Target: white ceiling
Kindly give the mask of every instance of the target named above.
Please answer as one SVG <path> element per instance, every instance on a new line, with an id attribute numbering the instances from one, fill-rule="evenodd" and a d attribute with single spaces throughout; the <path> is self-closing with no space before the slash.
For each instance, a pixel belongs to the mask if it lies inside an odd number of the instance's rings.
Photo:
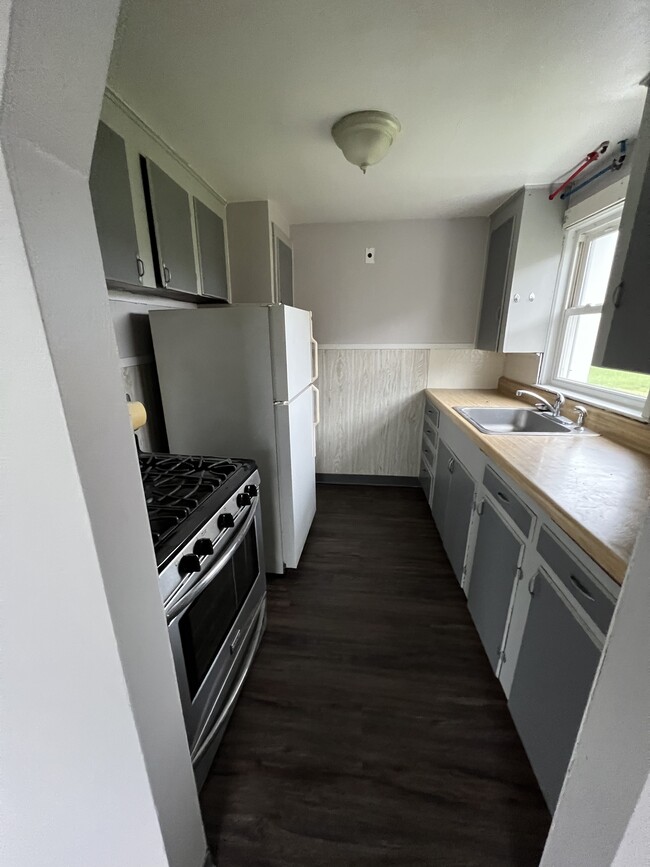
<path id="1" fill-rule="evenodd" d="M 650 69 L 650 3 L 646 0 L 488 0 L 170 0 L 125 0 L 108 84 L 229 201 L 270 198 L 283 205 L 293 223 L 486 215 L 511 191 L 524 183 L 546 183 L 574 165 L 603 139 L 615 140 L 636 133 L 646 90 L 637 83 Z M 393 112 L 404 129 L 386 158 L 365 175 L 346 161 L 329 136 L 332 122 L 349 111 L 372 108 Z"/>

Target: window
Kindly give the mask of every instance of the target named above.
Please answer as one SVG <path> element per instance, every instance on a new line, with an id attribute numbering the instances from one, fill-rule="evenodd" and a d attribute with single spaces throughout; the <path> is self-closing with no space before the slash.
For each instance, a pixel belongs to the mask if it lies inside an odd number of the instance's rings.
<path id="1" fill-rule="evenodd" d="M 546 378 L 561 389 L 638 411 L 643 409 L 650 387 L 650 375 L 614 370 L 592 366 L 592 360 L 605 296 L 617 241 L 622 205 L 619 204 L 596 216 L 583 221 L 567 231 L 562 272 L 566 286 L 552 339 Z"/>

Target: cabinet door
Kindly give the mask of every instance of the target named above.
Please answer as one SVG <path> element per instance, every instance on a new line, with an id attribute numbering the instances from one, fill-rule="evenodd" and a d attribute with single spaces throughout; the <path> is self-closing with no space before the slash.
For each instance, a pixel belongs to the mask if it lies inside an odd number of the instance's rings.
<path id="1" fill-rule="evenodd" d="M 451 480 L 451 474 L 449 469 L 452 458 L 452 454 L 443 441 L 439 440 L 436 463 L 432 507 L 432 512 L 435 523 L 444 545 L 445 525 L 445 518 L 449 496 Z"/>
<path id="2" fill-rule="evenodd" d="M 89 182 L 93 209 L 106 278 L 137 285 L 144 272 L 142 263 L 138 256 L 138 248 L 125 145 L 124 139 L 100 121 L 98 128 L 91 166 Z"/>
<path id="3" fill-rule="evenodd" d="M 194 203 L 201 278 L 202 295 L 228 301 L 228 294 L 224 226 L 222 218 L 199 200 L 194 199 Z"/>
<path id="4" fill-rule="evenodd" d="M 489 502 L 484 500 L 475 547 L 468 597 L 468 607 L 493 669 L 496 671 L 502 646 L 513 585 L 516 579 L 523 545 Z"/>
<path id="5" fill-rule="evenodd" d="M 423 459 L 421 463 L 419 475 L 419 481 L 428 503 L 430 502 L 431 489 L 432 485 L 432 477 L 428 467 Z"/>
<path id="6" fill-rule="evenodd" d="M 555 809 L 599 659 L 600 651 L 548 578 L 540 571 L 534 578 L 533 592 L 509 700 L 510 711 L 550 810 Z"/>
<path id="7" fill-rule="evenodd" d="M 197 280 L 189 194 L 174 181 L 153 162 L 148 159 L 145 161 L 153 226 L 153 243 L 160 271 L 159 276 L 161 284 L 165 287 L 197 294 Z"/>
<path id="8" fill-rule="evenodd" d="M 650 374 L 650 341 L 648 337 L 648 326 L 650 322 L 650 290 L 649 286 L 650 262 L 650 135 L 650 96 L 648 96 L 639 136 L 632 158 L 632 166 L 608 291 L 603 310 L 593 361 L 598 366 Z"/>
<path id="9" fill-rule="evenodd" d="M 452 457 L 450 468 L 450 479 L 449 493 L 444 526 L 443 543 L 455 575 L 461 581 L 475 489 L 473 480 L 456 458 Z"/>
<path id="10" fill-rule="evenodd" d="M 276 273 L 278 300 L 281 304 L 293 305 L 293 257 L 292 248 L 280 238 L 276 236 Z"/>
<path id="11" fill-rule="evenodd" d="M 476 348 L 482 350 L 496 351 L 498 349 L 499 337 L 508 273 L 514 227 L 514 216 L 498 226 L 492 233 L 490 237 L 479 324 Z"/>

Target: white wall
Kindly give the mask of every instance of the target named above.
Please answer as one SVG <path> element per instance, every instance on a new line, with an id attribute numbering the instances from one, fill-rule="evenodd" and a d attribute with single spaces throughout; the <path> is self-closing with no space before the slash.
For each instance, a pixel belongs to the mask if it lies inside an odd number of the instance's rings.
<path id="1" fill-rule="evenodd" d="M 0 631 L 2 638 L 0 794 L 3 864 L 13 867 L 51 864 L 72 867 L 163 867 L 201 867 L 206 847 L 176 685 L 138 465 L 121 386 L 118 358 L 88 190 L 88 170 L 119 4 L 116 0 L 62 0 L 54 5 L 35 0 L 18 0 L 1 8 L 0 61 L 3 65 L 0 124 L 1 310 L 0 368 L 3 373 L 0 455 L 4 561 Z"/>
<path id="2" fill-rule="evenodd" d="M 634 859 L 631 853 L 640 849 L 648 856 L 650 849 L 650 818 L 647 813 L 650 766 L 650 629 L 647 622 L 650 609 L 650 516 L 637 541 L 606 642 L 603 654 L 570 764 L 540 867 L 609 867 L 614 863 L 619 867 L 640 867 L 648 861 Z"/>
<path id="3" fill-rule="evenodd" d="M 473 344 L 481 295 L 487 237 L 488 220 L 483 218 L 466 219 L 293 225 L 291 232 L 294 255 L 294 296 L 297 305 L 313 311 L 315 337 L 323 344 Z M 365 247 L 375 247 L 376 261 L 373 266 L 365 263 Z"/>

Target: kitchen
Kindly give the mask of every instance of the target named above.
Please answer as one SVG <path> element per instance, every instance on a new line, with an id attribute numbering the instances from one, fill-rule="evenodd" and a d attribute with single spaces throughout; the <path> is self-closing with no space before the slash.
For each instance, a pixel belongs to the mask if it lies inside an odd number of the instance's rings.
<path id="1" fill-rule="evenodd" d="M 433 617 L 433 592 L 444 592 L 467 642 L 477 690 L 487 690 L 518 768 L 512 796 L 534 813 L 542 847 L 550 819 L 535 779 L 555 816 L 543 863 L 641 863 L 642 821 L 647 773 L 646 681 L 647 543 L 647 437 L 636 379 L 622 415 L 604 411 L 588 388 L 574 401 L 567 358 L 572 328 L 592 313 L 556 293 L 555 274 L 572 268 L 566 249 L 608 238 L 612 226 L 584 222 L 608 209 L 630 242 L 623 303 L 609 285 L 603 316 L 613 337 L 600 347 L 605 365 L 645 376 L 647 308 L 628 303 L 648 265 L 642 242 L 648 134 L 639 124 L 645 94 L 643 25 L 630 10 L 606 36 L 594 33 L 593 52 L 636 51 L 618 77 L 616 105 L 606 100 L 569 124 L 576 108 L 568 96 L 554 115 L 549 108 L 562 88 L 528 72 L 539 111 L 565 140 L 557 147 L 517 134 L 482 158 L 485 178 L 470 170 L 478 145 L 467 128 L 455 141 L 455 172 L 422 182 L 436 162 L 430 135 L 415 123 L 415 107 L 390 103 L 395 61 L 387 61 L 369 98 L 333 99 L 314 111 L 321 127 L 294 144 L 279 115 L 266 140 L 210 113 L 211 132 L 202 139 L 182 116 L 185 91 L 172 39 L 180 33 L 198 47 L 183 56 L 195 81 L 202 52 L 213 52 L 218 26 L 173 3 L 152 30 L 152 8 L 135 1 L 123 11 L 105 97 L 104 91 L 119 3 L 43 10 L 16 2 L 9 28 L 2 132 L 5 158 L 6 280 L 22 288 L 6 296 L 12 328 L 4 342 L 12 406 L 29 394 L 32 416 L 9 440 L 11 462 L 34 467 L 29 480 L 8 488 L 22 506 L 9 515 L 10 562 L 16 575 L 28 551 L 40 602 L 29 611 L 12 583 L 7 596 L 9 647 L 36 617 L 38 639 L 6 679 L 9 743 L 5 763 L 16 789 L 13 825 L 22 852 L 8 863 L 203 864 L 205 842 L 156 572 L 138 462 L 123 395 L 144 403 L 150 418 L 137 435 L 143 451 L 187 453 L 169 432 L 166 386 L 147 323 L 170 316 L 228 315 L 228 309 L 178 292 L 179 273 L 152 246 L 150 207 L 183 190 L 189 218 L 171 229 L 175 241 L 189 228 L 195 288 L 208 272 L 217 278 L 213 298 L 260 305 L 287 299 L 313 314 L 313 337 L 321 343 L 305 379 L 315 424 L 319 388 L 320 414 L 315 443 L 319 506 L 298 572 L 268 582 L 271 621 L 251 669 L 251 685 L 274 650 L 283 602 L 310 589 L 300 569 L 336 568 L 318 533 L 336 530 L 354 564 L 364 519 L 404 536 L 393 541 L 412 568 L 403 540 L 435 546 L 436 580 L 418 584 L 415 599 Z M 526 630 L 549 587 L 571 617 L 568 657 L 581 659 L 581 635 L 587 635 L 586 666 L 560 684 L 575 728 L 554 730 L 550 739 L 573 744 L 594 674 L 600 665 L 563 793 L 555 755 L 534 755 L 530 721 L 516 711 L 518 657 L 530 646 Z M 123 141 L 137 250 L 128 251 L 135 278 L 105 282 L 87 183 L 100 118 Z M 282 32 L 282 14 L 296 18 L 286 55 L 309 59 L 321 38 L 307 8 L 278 2 L 263 14 L 248 3 L 245 22 L 231 3 L 213 13 L 226 16 L 219 46 L 223 92 L 238 92 L 238 67 L 225 61 L 253 33 Z M 557 401 L 538 381 L 568 393 L 560 414 L 573 426 L 549 436 L 486 433 L 455 411 L 478 401 L 511 408 L 520 387 L 541 393 L 530 402 Z M 328 128 L 345 112 L 376 106 L 395 112 L 403 125 L 384 161 L 362 174 L 338 151 Z M 547 202 L 552 182 L 607 135 L 613 140 L 596 168 L 621 158 L 620 140 L 630 143 L 623 165 L 565 204 Z M 223 771 L 209 791 L 227 818 L 221 783 L 253 773 L 236 747 L 255 720 L 254 689 L 244 684 L 236 712 L 243 723 L 226 729 Z M 431 53 L 412 30 L 419 18 L 375 22 L 364 36 L 361 4 L 342 46 L 363 46 L 369 58 L 386 29 L 401 50 Z M 535 863 L 531 848 L 508 862 L 499 846 L 518 846 L 516 804 L 506 813 L 502 802 L 487 831 L 480 822 L 473 839 L 501 837 L 478 863 Z M 256 92 L 271 54 L 258 46 L 247 51 L 252 115 L 261 110 Z M 493 289 L 505 269 L 514 292 L 505 311 L 483 290 L 486 259 Z M 532 276 L 524 258 L 540 240 L 548 246 L 553 277 Z M 51 723 L 44 729 L 42 690 L 27 701 L 20 691 L 20 673 L 43 681 Z M 396 863 L 445 863 L 445 853 L 409 849 L 405 840 Z M 201 225 L 217 225 L 224 224 L 222 249 L 201 244 Z M 499 573 L 505 560 L 512 583 L 481 596 L 482 582 Z M 571 59 L 573 99 L 592 84 L 577 73 L 583 58 Z M 263 157 L 281 152 L 275 190 Z M 57 785 L 58 801 L 47 796 L 63 763 L 71 786 Z M 276 859 L 270 863 L 306 863 L 306 849 Z M 558 694 L 552 691 L 519 704 L 552 705 Z M 89 855 L 95 827 L 102 827 L 102 851 Z M 585 428 L 601 436 L 582 435 L 576 404 L 586 406 Z M 323 27 L 347 29 L 343 9 Z M 34 816 L 42 815 L 49 835 L 33 835 Z M 391 551 L 378 536 L 373 544 L 389 563 Z M 419 682 L 440 675 L 434 658 Z M 293 265 L 293 279 L 279 279 L 281 263 Z M 448 102 L 449 123 L 467 116 Z M 504 259 L 500 226 L 512 230 Z M 196 100 L 209 105 L 209 76 Z M 373 863 L 392 856 L 377 843 Z M 592 291 L 572 272 L 573 290 Z M 37 547 L 26 530 L 44 527 Z M 606 803 L 608 819 L 592 826 Z M 233 458 L 256 458 L 243 447 Z M 338 863 L 364 863 L 346 854 Z M 303 95 L 316 98 L 317 81 Z M 410 189 L 396 198 L 384 190 Z"/>

